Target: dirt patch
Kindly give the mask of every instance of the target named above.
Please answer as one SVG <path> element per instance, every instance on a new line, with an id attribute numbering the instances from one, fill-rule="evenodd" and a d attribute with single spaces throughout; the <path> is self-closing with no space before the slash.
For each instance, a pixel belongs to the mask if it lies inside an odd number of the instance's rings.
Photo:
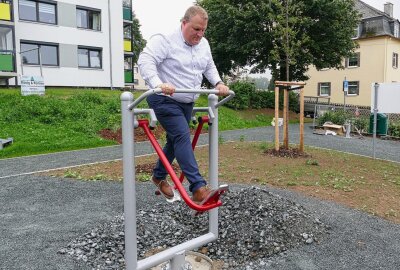
<path id="1" fill-rule="evenodd" d="M 115 131 L 110 129 L 104 129 L 99 132 L 99 135 L 104 139 L 109 140 L 113 140 L 119 143 L 120 144 L 122 144 L 122 130 L 121 128 L 116 130 Z M 147 136 L 142 128 L 138 128 L 134 129 L 134 138 L 135 142 L 140 142 L 149 140 Z M 151 131 L 156 139 L 161 139 L 165 138 L 165 130 L 159 125 L 158 125 L 153 129 Z M 194 135 L 196 131 L 196 127 L 190 129 L 191 134 Z M 207 131 L 203 129 L 200 133 L 206 133 Z"/>
<path id="2" fill-rule="evenodd" d="M 281 157 L 290 158 L 309 157 L 311 156 L 303 151 L 301 151 L 297 148 L 293 148 L 289 147 L 288 149 L 282 148 L 281 147 L 278 151 L 274 149 L 267 149 L 264 153 L 271 156 Z"/>
<path id="3" fill-rule="evenodd" d="M 120 127 L 120 129 L 113 131 L 115 130 L 108 129 L 104 129 L 99 132 L 99 135 L 103 138 L 109 140 L 113 140 L 119 143 L 120 144 L 122 144 L 122 130 Z M 137 128 L 135 129 L 134 130 L 134 139 L 136 142 L 147 141 L 148 139 L 147 135 L 145 133 L 142 128 Z M 156 138 L 156 139 L 160 139 L 164 136 L 165 132 L 163 128 L 161 126 L 157 125 L 152 131 L 152 132 Z"/>
<path id="4" fill-rule="evenodd" d="M 281 156 L 268 155 L 274 144 L 237 142 L 220 144 L 219 155 L 219 183 L 241 183 L 253 185 L 270 185 L 275 187 L 294 190 L 307 195 L 337 202 L 381 217 L 400 224 L 400 205 L 398 201 L 400 197 L 400 166 L 395 163 L 327 150 L 305 147 L 305 155 L 300 155 L 296 158 L 291 158 L 289 154 Z M 54 171 L 46 174 L 64 177 L 68 176 L 81 179 L 98 180 L 122 180 L 122 162 L 116 161 L 94 165 L 78 167 L 66 170 Z M 137 181 L 149 181 L 152 168 L 158 157 L 153 155 L 136 159 L 137 165 Z M 201 173 L 207 180 L 208 166 L 208 147 L 198 147 L 195 152 Z M 179 172 L 179 167 L 175 164 L 175 169 Z"/>

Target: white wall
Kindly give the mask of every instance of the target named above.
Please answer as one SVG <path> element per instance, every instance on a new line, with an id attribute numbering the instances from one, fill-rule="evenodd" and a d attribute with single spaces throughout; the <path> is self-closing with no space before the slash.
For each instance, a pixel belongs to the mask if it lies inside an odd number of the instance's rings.
<path id="1" fill-rule="evenodd" d="M 101 31 L 97 31 L 81 29 L 56 25 L 51 25 L 33 22 L 27 22 L 19 20 L 18 9 L 18 1 L 14 1 L 15 19 L 15 28 L 17 59 L 17 72 L 21 75 L 20 44 L 20 40 L 39 41 L 62 44 L 90 46 L 102 48 L 102 69 L 86 69 L 70 67 L 43 67 L 43 74 L 46 86 L 75 86 L 98 87 L 124 87 L 124 81 L 123 27 L 122 0 L 98 0 L 94 1 L 90 0 L 66 0 L 61 2 L 76 5 L 95 8 L 101 10 Z M 26 75 L 36 75 L 40 74 L 40 68 L 36 66 L 23 66 L 23 73 Z M 110 47 L 109 30 L 111 27 L 111 49 Z M 111 16 L 108 15 L 110 7 Z M 111 24 L 109 22 L 111 17 Z"/>

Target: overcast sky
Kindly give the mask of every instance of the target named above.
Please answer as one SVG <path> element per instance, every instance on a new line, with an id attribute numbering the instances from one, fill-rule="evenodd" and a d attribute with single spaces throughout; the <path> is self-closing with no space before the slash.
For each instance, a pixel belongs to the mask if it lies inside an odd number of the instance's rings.
<path id="1" fill-rule="evenodd" d="M 192 0 L 133 0 L 133 9 L 141 25 L 141 31 L 144 38 L 147 39 L 152 35 L 160 32 L 162 33 L 169 32 L 180 26 L 180 20 L 187 8 L 191 6 L 196 1 Z M 386 2 L 391 2 L 394 6 L 394 17 L 400 20 L 400 0 L 362 0 L 366 3 L 382 11 L 383 11 L 383 7 Z"/>

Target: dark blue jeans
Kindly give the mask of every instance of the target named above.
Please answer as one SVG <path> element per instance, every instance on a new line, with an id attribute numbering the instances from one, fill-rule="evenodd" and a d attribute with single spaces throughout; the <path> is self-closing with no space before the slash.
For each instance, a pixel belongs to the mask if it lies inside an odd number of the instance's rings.
<path id="1" fill-rule="evenodd" d="M 167 142 L 162 150 L 171 164 L 176 157 L 176 159 L 181 169 L 184 173 L 190 184 L 189 189 L 192 193 L 201 187 L 206 185 L 206 182 L 199 172 L 198 166 L 192 149 L 190 135 L 189 123 L 194 104 L 192 103 L 181 103 L 163 95 L 152 95 L 146 98 L 149 105 L 149 107 L 153 109 L 159 122 L 166 132 L 167 133 L 166 138 Z M 159 159 L 155 168 L 153 174 L 156 179 L 165 179 L 167 175 L 166 169 L 165 168 Z"/>

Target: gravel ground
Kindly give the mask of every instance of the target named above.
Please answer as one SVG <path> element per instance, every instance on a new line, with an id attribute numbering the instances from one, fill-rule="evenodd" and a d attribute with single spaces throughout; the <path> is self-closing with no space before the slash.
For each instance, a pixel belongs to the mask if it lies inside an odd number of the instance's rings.
<path id="1" fill-rule="evenodd" d="M 248 187 L 240 190 L 231 192 L 223 199 L 224 207 L 220 208 L 219 230 L 220 238 L 216 241 L 194 251 L 201 252 L 213 260 L 221 260 L 225 262 L 224 269 L 232 269 L 260 259 L 265 261 L 272 256 L 284 252 L 300 245 L 318 243 L 330 229 L 317 218 L 311 215 L 301 206 L 263 189 L 252 187 Z M 138 212 L 137 225 L 139 259 L 144 258 L 149 251 L 166 249 L 202 235 L 208 232 L 208 215 L 193 217 L 192 211 L 182 202 L 173 204 L 157 203 Z M 95 269 L 124 269 L 124 221 L 123 216 L 118 216 L 114 220 L 94 229 L 70 243 L 66 248 L 60 249 L 59 254 L 68 254 L 78 261 L 83 261 Z"/>
<path id="2" fill-rule="evenodd" d="M 57 253 L 72 242 L 95 229 L 109 223 L 122 213 L 122 184 L 111 182 L 88 182 L 31 175 L 0 179 L 0 236 L 0 269 L 8 270 L 33 269 L 47 270 L 62 269 L 92 269 L 87 264 L 77 262 L 69 256 Z M 355 210 L 344 207 L 331 202 L 319 200 L 288 191 L 268 188 L 271 193 L 280 195 L 289 206 L 298 204 L 305 214 L 319 218 L 320 222 L 330 228 L 329 233 L 322 236 L 319 242 L 295 246 L 287 251 L 269 258 L 251 259 L 243 266 L 232 268 L 236 270 L 249 269 L 322 269 L 326 270 L 349 269 L 377 269 L 394 270 L 400 269 L 400 261 L 398 257 L 400 250 L 400 226 Z M 137 203 L 138 211 L 148 211 L 149 206 L 160 203 L 160 198 L 153 195 L 155 186 L 145 183 L 137 185 Z M 245 186 L 232 185 L 232 194 Z M 307 219 L 309 223 L 313 219 Z"/>

